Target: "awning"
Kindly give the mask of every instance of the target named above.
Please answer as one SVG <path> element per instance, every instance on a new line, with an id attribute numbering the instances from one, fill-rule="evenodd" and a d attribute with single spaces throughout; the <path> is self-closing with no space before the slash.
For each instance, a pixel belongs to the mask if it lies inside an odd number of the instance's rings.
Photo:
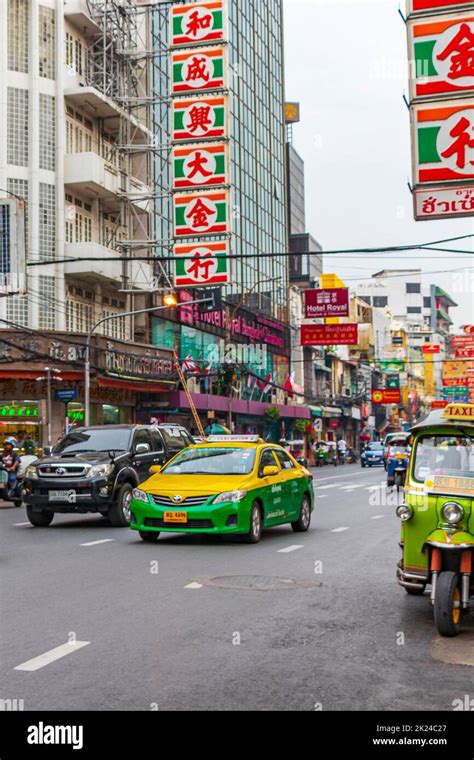
<path id="1" fill-rule="evenodd" d="M 317 362 L 314 362 L 314 367 L 316 370 L 325 372 L 330 374 L 331 373 L 331 369 L 328 367 Z"/>
<path id="2" fill-rule="evenodd" d="M 163 393 L 169 391 L 169 387 L 158 382 L 160 381 L 150 382 L 135 380 L 116 379 L 111 377 L 97 376 L 97 386 L 103 388 L 113 388 L 145 393 Z"/>
<path id="3" fill-rule="evenodd" d="M 307 408 L 309 408 L 313 416 L 317 417 L 321 417 L 322 416 L 323 408 L 320 406 L 311 405 L 307 405 Z"/>
<path id="4" fill-rule="evenodd" d="M 342 416 L 342 409 L 338 407 L 322 407 L 323 416 L 326 417 Z"/>

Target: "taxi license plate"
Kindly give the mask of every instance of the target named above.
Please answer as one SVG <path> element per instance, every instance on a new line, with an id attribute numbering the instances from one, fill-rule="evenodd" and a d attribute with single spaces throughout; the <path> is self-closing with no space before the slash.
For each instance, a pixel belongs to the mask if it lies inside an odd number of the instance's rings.
<path id="1" fill-rule="evenodd" d="M 171 512 L 169 511 L 164 513 L 164 522 L 171 523 L 187 523 L 188 518 L 186 512 Z"/>
<path id="2" fill-rule="evenodd" d="M 67 489 L 69 490 L 53 490 L 49 491 L 48 496 L 48 501 L 66 501 L 71 502 L 75 501 L 76 494 L 76 490 Z"/>

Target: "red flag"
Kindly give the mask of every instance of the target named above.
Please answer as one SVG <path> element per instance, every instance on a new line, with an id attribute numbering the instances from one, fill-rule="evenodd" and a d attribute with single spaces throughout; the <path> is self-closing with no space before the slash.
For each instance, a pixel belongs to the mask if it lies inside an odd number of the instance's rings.
<path id="1" fill-rule="evenodd" d="M 290 376 L 288 376 L 284 384 L 283 388 L 287 391 L 288 391 L 289 398 L 293 398 L 293 385 L 292 380 Z"/>

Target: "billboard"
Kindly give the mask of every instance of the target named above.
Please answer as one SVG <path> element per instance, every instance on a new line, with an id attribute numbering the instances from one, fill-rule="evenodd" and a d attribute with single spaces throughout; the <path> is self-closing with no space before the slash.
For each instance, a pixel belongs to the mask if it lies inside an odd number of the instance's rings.
<path id="1" fill-rule="evenodd" d="M 300 344 L 303 346 L 315 346 L 319 345 L 323 346 L 340 345 L 358 345 L 358 323 L 348 323 L 346 324 L 334 324 L 302 325 L 300 328 Z"/>
<path id="2" fill-rule="evenodd" d="M 228 190 L 218 191 L 201 191 L 185 194 L 175 194 L 173 201 L 174 207 L 174 229 L 175 237 L 207 235 L 216 234 L 224 234 L 230 232 L 230 227 Z"/>
<path id="3" fill-rule="evenodd" d="M 459 14 L 412 20 L 408 24 L 409 56 L 411 68 L 410 77 L 410 99 L 437 96 L 445 97 L 450 95 L 474 93 L 473 47 L 474 39 L 474 13 Z"/>
<path id="4" fill-rule="evenodd" d="M 171 8 L 170 20 L 171 24 L 170 35 L 171 46 L 188 46 L 196 43 L 215 42 L 223 41 L 225 34 L 225 27 L 224 4 L 223 0 L 214 0 L 207 2 L 189 3 Z"/>
<path id="5" fill-rule="evenodd" d="M 227 134 L 227 100 L 225 96 L 211 97 L 173 99 L 172 138 L 173 142 L 188 140 L 219 138 L 225 138 Z"/>
<path id="6" fill-rule="evenodd" d="M 225 47 L 220 46 L 211 48 L 183 49 L 174 50 L 171 54 L 171 80 L 172 94 L 191 94 L 201 91 L 212 91 L 223 89 L 226 85 Z"/>
<path id="7" fill-rule="evenodd" d="M 177 146 L 173 149 L 173 186 L 174 190 L 183 189 L 193 189 L 199 186 L 212 186 L 228 184 L 228 172 L 227 149 L 226 145 L 221 143 L 204 143 L 197 145 L 181 147 Z"/>
<path id="8" fill-rule="evenodd" d="M 343 317 L 349 316 L 349 292 L 348 288 L 330 288 L 322 289 L 308 290 L 304 291 L 305 318 L 320 318 Z"/>
<path id="9" fill-rule="evenodd" d="M 401 390 L 377 389 L 373 389 L 371 395 L 372 403 L 377 404 L 397 404 L 401 402 Z"/>
<path id="10" fill-rule="evenodd" d="M 228 264 L 228 241 L 223 241 L 201 243 L 203 244 L 178 244 L 174 246 L 175 266 L 175 286 L 198 286 L 216 284 L 224 284 L 229 281 Z"/>
<path id="11" fill-rule="evenodd" d="M 27 289 L 26 274 L 25 225 L 25 213 L 24 202 L 20 199 L 9 197 L 0 199 L 0 295 L 25 294 Z"/>
<path id="12" fill-rule="evenodd" d="M 459 180 L 474 179 L 474 100 L 451 100 L 445 102 L 425 104 L 416 104 L 413 108 L 412 120 L 414 164 L 413 171 L 415 184 L 454 182 Z"/>

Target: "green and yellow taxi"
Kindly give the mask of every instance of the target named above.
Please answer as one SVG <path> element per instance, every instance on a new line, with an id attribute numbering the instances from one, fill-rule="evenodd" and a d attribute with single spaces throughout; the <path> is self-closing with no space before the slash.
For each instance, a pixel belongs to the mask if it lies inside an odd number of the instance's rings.
<path id="1" fill-rule="evenodd" d="M 403 503 L 396 508 L 401 521 L 401 537 L 402 557 L 397 568 L 398 582 L 411 595 L 423 595 L 427 586 L 430 587 L 429 597 L 434 610 L 435 622 L 440 635 L 454 637 L 460 632 L 463 619 L 469 612 L 474 594 L 474 405 L 451 403 L 443 411 L 435 410 L 412 428 L 413 445 L 409 464 Z"/>
<path id="2" fill-rule="evenodd" d="M 161 532 L 178 533 L 241 535 L 248 543 L 256 543 L 261 539 L 262 529 L 289 523 L 295 532 L 303 532 L 309 530 L 314 503 L 312 474 L 281 446 L 265 442 L 256 436 L 233 436 L 209 436 L 205 442 L 184 449 L 163 466 L 150 468 L 152 476 L 133 491 L 130 526 L 145 542 L 156 542 Z"/>

